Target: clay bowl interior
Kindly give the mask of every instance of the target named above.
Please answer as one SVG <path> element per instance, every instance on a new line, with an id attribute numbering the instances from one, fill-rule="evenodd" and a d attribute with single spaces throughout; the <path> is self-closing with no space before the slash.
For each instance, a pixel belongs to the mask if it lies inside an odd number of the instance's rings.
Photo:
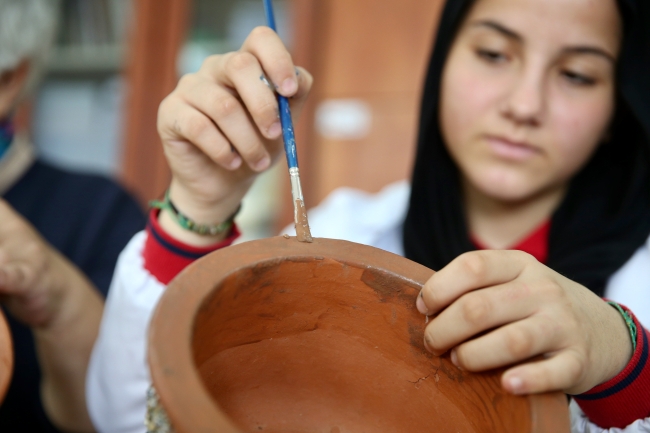
<path id="1" fill-rule="evenodd" d="M 5 317 L 1 309 L 0 312 L 0 403 L 3 401 L 10 383 L 11 377 L 13 370 L 13 364 L 14 360 L 13 353 L 13 346 L 10 331 Z"/>
<path id="2" fill-rule="evenodd" d="M 511 396 L 501 389 L 498 372 L 471 374 L 458 370 L 446 357 L 433 357 L 423 346 L 425 319 L 414 307 L 417 293 L 433 271 L 397 256 L 367 246 L 319 238 L 314 244 L 302 244 L 293 239 L 275 238 L 238 245 L 213 253 L 185 270 L 168 288 L 153 318 L 150 334 L 150 362 L 154 384 L 177 432 L 227 431 L 236 432 L 473 432 L 569 432 L 566 400 L 562 394 L 522 397 Z"/>

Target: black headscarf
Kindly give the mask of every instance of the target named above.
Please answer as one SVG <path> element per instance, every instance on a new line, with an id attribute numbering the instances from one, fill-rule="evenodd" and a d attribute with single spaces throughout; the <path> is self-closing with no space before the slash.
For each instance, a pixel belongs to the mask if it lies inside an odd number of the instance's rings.
<path id="1" fill-rule="evenodd" d="M 548 266 L 602 296 L 609 277 L 626 262 L 650 235 L 650 0 L 618 0 L 624 24 L 624 35 L 617 75 L 617 106 L 610 139 L 599 147 L 590 160 L 572 180 L 565 198 L 552 216 L 549 243 Z M 463 206 L 458 169 L 445 148 L 438 121 L 440 83 L 444 64 L 457 31 L 474 0 L 448 0 L 442 16 L 435 45 L 426 79 L 422 103 L 417 153 L 412 180 L 412 189 L 408 213 L 404 225 L 404 245 L 406 257 L 436 270 L 442 268 L 460 254 L 476 249 L 469 237 Z"/>

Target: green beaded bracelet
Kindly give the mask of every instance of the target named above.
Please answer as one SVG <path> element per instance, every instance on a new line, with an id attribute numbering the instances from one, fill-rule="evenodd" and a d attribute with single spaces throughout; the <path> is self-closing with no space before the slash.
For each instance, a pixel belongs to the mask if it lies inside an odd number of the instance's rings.
<path id="1" fill-rule="evenodd" d="M 172 217 L 183 229 L 205 236 L 213 236 L 225 233 L 231 229 L 235 219 L 241 208 L 241 203 L 233 214 L 222 223 L 212 225 L 208 224 L 201 224 L 197 223 L 179 211 L 169 198 L 169 190 L 166 190 L 163 201 L 155 200 L 150 202 L 150 207 L 168 211 Z"/>
<path id="2" fill-rule="evenodd" d="M 626 312 L 618 303 L 611 301 L 606 302 L 616 309 L 621 314 L 624 319 L 629 330 L 633 345 L 633 353 L 636 349 L 637 333 L 637 329 L 636 325 L 628 312 Z"/>

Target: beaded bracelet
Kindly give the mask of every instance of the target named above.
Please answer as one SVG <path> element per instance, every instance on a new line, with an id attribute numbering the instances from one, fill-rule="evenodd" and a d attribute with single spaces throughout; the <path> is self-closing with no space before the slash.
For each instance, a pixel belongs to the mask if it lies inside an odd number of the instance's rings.
<path id="1" fill-rule="evenodd" d="M 629 330 L 633 345 L 633 352 L 637 351 L 636 350 L 637 332 L 637 327 L 629 313 L 622 308 L 618 303 L 611 301 L 606 302 L 616 309 L 621 314 L 624 319 Z"/>
<path id="2" fill-rule="evenodd" d="M 184 229 L 196 233 L 200 235 L 209 236 L 219 235 L 225 233 L 230 230 L 233 225 L 235 218 L 241 209 L 241 203 L 238 207 L 237 210 L 222 223 L 212 225 L 210 224 L 201 224 L 197 223 L 179 211 L 172 202 L 169 196 L 169 190 L 166 190 L 163 201 L 154 200 L 150 202 L 150 207 L 168 211 L 176 222 Z"/>

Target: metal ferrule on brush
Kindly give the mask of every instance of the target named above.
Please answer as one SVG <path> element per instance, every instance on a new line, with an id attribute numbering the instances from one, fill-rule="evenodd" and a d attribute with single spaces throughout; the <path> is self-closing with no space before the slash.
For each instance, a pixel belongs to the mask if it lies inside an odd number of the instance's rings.
<path id="1" fill-rule="evenodd" d="M 299 170 L 296 166 L 289 169 L 291 187 L 294 204 L 296 200 L 304 201 L 299 174 Z"/>

